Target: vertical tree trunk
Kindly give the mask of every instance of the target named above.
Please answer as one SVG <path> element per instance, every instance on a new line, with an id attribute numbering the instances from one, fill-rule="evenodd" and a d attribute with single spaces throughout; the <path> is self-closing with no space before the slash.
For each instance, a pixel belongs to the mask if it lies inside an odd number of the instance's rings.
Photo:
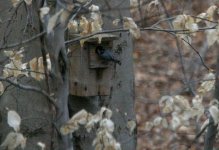
<path id="1" fill-rule="evenodd" d="M 114 69 L 114 78 L 112 81 L 113 87 L 112 87 L 110 96 L 78 97 L 71 95 L 69 97 L 69 104 L 71 115 L 75 114 L 77 112 L 82 109 L 85 109 L 90 112 L 94 113 L 99 110 L 103 106 L 110 108 L 113 112 L 113 116 L 112 118 L 115 124 L 115 128 L 114 135 L 117 141 L 121 143 L 121 148 L 125 150 L 134 150 L 136 147 L 136 133 L 130 134 L 127 128 L 127 123 L 130 119 L 135 121 L 134 104 L 134 86 L 133 63 L 132 54 L 133 50 L 132 37 L 127 33 L 121 33 L 118 40 L 114 43 L 114 48 L 121 46 L 122 50 L 121 57 L 121 66 L 117 65 Z M 130 16 L 129 10 L 127 9 L 124 10 L 120 8 L 129 8 L 129 1 L 116 0 L 104 1 L 97 0 L 93 3 L 96 3 L 102 9 L 104 22 L 104 29 L 113 29 L 112 21 L 115 19 L 121 19 L 120 16 Z M 78 150 L 93 150 L 92 142 L 96 134 L 95 131 L 89 134 L 83 129 L 81 129 L 75 133 L 73 137 L 74 141 L 74 148 Z"/>

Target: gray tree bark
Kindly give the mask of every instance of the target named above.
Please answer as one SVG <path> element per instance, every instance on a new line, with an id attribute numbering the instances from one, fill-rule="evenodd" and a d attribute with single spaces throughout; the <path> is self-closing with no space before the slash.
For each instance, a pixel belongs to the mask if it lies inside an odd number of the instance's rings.
<path id="1" fill-rule="evenodd" d="M 133 44 L 131 36 L 127 33 L 118 33 L 119 39 L 114 44 L 114 48 L 118 47 L 122 48 L 121 59 L 121 66 L 117 65 L 114 69 L 114 78 L 112 81 L 112 87 L 110 96 L 105 96 L 83 97 L 78 97 L 71 95 L 69 97 L 69 106 L 71 114 L 72 115 L 76 113 L 82 109 L 86 109 L 88 112 L 95 113 L 103 106 L 105 106 L 109 108 L 113 111 L 113 115 L 112 119 L 115 124 L 115 128 L 114 135 L 117 141 L 121 143 L 121 148 L 125 150 L 132 150 L 136 149 L 136 131 L 130 135 L 127 127 L 127 123 L 130 119 L 135 121 L 134 104 L 134 86 L 133 63 L 132 55 L 133 49 Z M 119 0 L 106 0 L 104 1 L 100 0 L 96 0 L 95 3 L 102 9 L 104 22 L 104 29 L 113 29 L 112 21 L 118 18 L 119 20 L 121 16 L 130 16 L 129 8 L 129 1 Z M 95 130 L 88 134 L 84 129 L 81 129 L 73 135 L 74 143 L 74 149 L 81 150 L 93 150 L 92 142 L 95 137 Z M 121 9 L 125 7 L 127 9 Z"/>
<path id="2" fill-rule="evenodd" d="M 43 35 L 41 39 L 35 40 L 27 44 L 18 46 L 13 50 L 17 50 L 21 47 L 25 47 L 25 58 L 24 62 L 28 62 L 31 58 L 42 56 L 41 49 L 44 49 L 46 53 L 50 54 L 52 69 L 52 78 L 49 79 L 49 86 L 51 91 L 46 88 L 48 88 L 45 81 L 37 81 L 31 78 L 18 78 L 18 82 L 29 86 L 33 86 L 48 92 L 48 94 L 53 93 L 56 100 L 52 103 L 55 103 L 58 109 L 54 112 L 54 104 L 50 103 L 46 97 L 37 93 L 28 91 L 24 91 L 18 87 L 10 86 L 2 96 L 1 95 L 0 108 L 1 114 L 3 118 L 0 123 L 1 130 L 0 133 L 0 142 L 2 143 L 8 133 L 13 130 L 7 125 L 7 112 L 6 108 L 17 111 L 22 118 L 21 131 L 27 138 L 27 144 L 26 149 L 39 149 L 38 142 L 43 142 L 48 150 L 54 149 L 63 150 L 73 150 L 71 135 L 63 136 L 59 133 L 60 126 L 69 120 L 68 105 L 68 89 L 69 85 L 67 61 L 64 39 L 65 29 L 72 10 L 66 10 L 67 4 L 70 5 L 72 1 L 63 0 L 59 0 L 59 4 L 62 4 L 65 8 L 56 5 L 56 11 L 59 12 L 62 8 L 65 15 L 65 17 L 62 16 L 62 21 L 57 20 L 58 24 L 52 33 L 47 33 Z M 43 6 L 41 0 L 33 1 L 32 7 L 25 5 L 24 1 L 21 1 L 17 8 L 11 9 L 10 1 L 0 1 L 1 6 L 4 6 L 2 16 L 1 16 L 5 23 L 1 30 L 1 48 L 11 44 L 12 43 L 18 43 L 35 35 L 46 30 L 48 21 L 46 19 L 43 25 L 44 29 L 40 28 L 39 12 L 39 8 Z M 5 55 L 1 52 L 1 57 Z M 50 17 L 56 13 L 55 11 Z M 14 17 L 9 17 L 14 15 Z M 7 20 L 11 19 L 11 21 Z"/>
<path id="3" fill-rule="evenodd" d="M 59 106 L 59 120 L 54 120 L 54 112 L 50 104 L 45 96 L 35 92 L 27 91 L 21 89 L 10 85 L 5 92 L 0 98 L 0 144 L 4 140 L 7 134 L 12 130 L 7 123 L 7 112 L 6 108 L 17 111 L 22 118 L 21 131 L 27 138 L 27 144 L 25 149 L 38 150 L 37 142 L 42 142 L 46 144 L 46 149 L 50 150 L 53 149 L 71 149 L 70 137 L 62 137 L 60 140 L 60 136 L 57 131 L 61 125 L 68 120 L 67 95 L 68 97 L 68 71 L 66 70 L 65 74 L 60 73 L 60 68 L 55 67 L 53 74 L 61 76 L 61 78 L 50 79 L 51 92 L 53 92 L 57 98 L 57 106 Z M 102 106 L 106 106 L 113 110 L 113 119 L 116 128 L 114 132 L 114 135 L 117 141 L 121 143 L 123 149 L 130 150 L 134 150 L 136 146 L 136 133 L 130 135 L 126 125 L 129 120 L 135 120 L 134 107 L 134 87 L 132 52 L 132 40 L 128 32 L 119 34 L 119 40 L 114 43 L 114 47 L 121 46 L 122 50 L 121 56 L 122 66 L 115 66 L 113 85 L 110 96 L 84 97 L 77 97 L 70 95 L 69 100 L 71 115 L 77 112 L 83 108 L 92 113 L 97 112 Z M 38 8 L 39 4 L 34 3 L 32 9 L 32 25 L 27 25 L 29 15 L 23 3 L 15 14 L 14 18 L 10 18 L 14 10 L 9 8 L 11 7 L 10 1 L 0 1 L 0 17 L 3 22 L 0 28 L 0 46 L 3 47 L 12 43 L 16 43 L 40 33 L 40 24 L 38 16 Z M 120 10 L 121 6 L 125 8 L 129 7 L 129 1 L 122 1 L 113 0 L 109 1 L 95 1 L 104 10 L 104 29 L 110 29 L 112 26 L 112 21 L 110 17 L 130 16 L 128 9 L 124 11 Z M 59 25 L 54 33 L 53 37 L 48 36 L 44 36 L 44 46 L 51 49 L 64 50 L 64 44 L 63 46 L 65 25 Z M 94 137 L 95 137 L 95 130 L 90 134 L 86 133 L 82 129 L 74 134 L 74 145 L 75 149 L 94 149 L 91 145 Z M 40 37 L 38 39 L 24 45 L 25 49 L 25 54 L 24 63 L 35 57 L 39 57 L 42 55 L 41 51 L 42 47 Z M 37 81 L 31 78 L 22 77 L 17 80 L 23 84 L 38 87 L 46 91 L 47 89 L 46 81 Z M 5 58 L 2 51 L 0 51 L 0 60 L 5 63 Z M 65 58 L 65 54 L 61 53 L 61 57 Z M 8 23 L 8 18 L 13 19 Z M 114 7 L 118 7 L 115 12 Z M 15 50 L 20 49 L 17 46 Z M 25 28 L 27 32 L 23 32 Z M 6 82 L 5 86 L 9 85 Z"/>

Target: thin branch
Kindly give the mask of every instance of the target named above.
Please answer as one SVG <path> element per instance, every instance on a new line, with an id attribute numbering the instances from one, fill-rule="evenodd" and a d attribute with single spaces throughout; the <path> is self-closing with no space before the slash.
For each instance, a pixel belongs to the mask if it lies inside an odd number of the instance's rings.
<path id="1" fill-rule="evenodd" d="M 211 70 L 205 63 L 202 57 L 198 51 L 187 41 L 183 38 L 181 39 L 188 44 L 198 55 L 204 67 L 209 71 Z"/>
<path id="2" fill-rule="evenodd" d="M 190 90 L 194 97 L 195 93 L 191 85 L 190 83 L 189 85 L 189 80 L 187 79 L 186 72 L 184 64 L 184 62 L 182 54 L 182 48 L 180 44 L 180 42 L 176 35 L 174 36 L 175 38 L 176 44 L 179 55 L 181 66 L 182 72 L 184 76 L 184 83 L 188 86 Z M 163 1 L 164 0 L 160 0 L 162 6 L 164 10 L 165 14 L 167 17 L 168 18 L 170 18 L 170 16 Z M 169 21 L 169 24 L 170 28 L 174 28 L 172 22 Z"/>
<path id="3" fill-rule="evenodd" d="M 57 111 L 58 109 L 58 108 L 55 102 L 55 98 L 54 100 L 48 93 L 43 90 L 39 88 L 27 85 L 20 84 L 7 78 L 1 77 L 0 76 L 0 81 L 4 81 L 9 83 L 16 87 L 17 87 L 24 90 L 33 91 L 37 93 L 41 94 L 48 98 L 49 102 L 51 102 L 55 107 Z"/>
<path id="4" fill-rule="evenodd" d="M 208 123 L 195 137 L 193 141 L 192 141 L 190 145 L 189 144 L 187 148 L 190 149 L 191 147 L 198 139 L 204 132 L 207 128 L 208 127 L 212 124 L 210 123 Z"/>
<path id="5" fill-rule="evenodd" d="M 38 38 L 46 33 L 46 31 L 39 33 L 38 34 L 34 36 L 29 39 L 25 40 L 21 42 L 14 43 L 9 45 L 3 46 L 5 47 L 0 47 L 0 50 L 6 49 L 10 49 L 21 45 L 24 44 L 25 44 L 34 40 Z"/>
<path id="6" fill-rule="evenodd" d="M 66 41 L 65 44 L 72 44 L 77 42 L 81 40 L 90 38 L 96 35 L 111 33 L 126 32 L 130 31 L 127 29 L 123 29 L 119 28 L 121 29 L 104 30 L 104 31 L 97 32 L 84 36 L 76 38 L 75 38 L 71 40 Z M 144 28 L 140 28 L 141 31 L 157 31 L 171 33 L 195 33 L 193 32 L 191 32 L 187 29 L 175 29 L 177 30 L 171 29 L 164 29 L 154 28 L 153 26 L 155 25 L 152 25 L 152 27 L 149 27 Z M 207 30 L 212 29 L 216 29 L 214 28 L 218 25 L 215 25 L 211 27 L 198 28 L 200 29 L 197 31 L 196 32 L 198 32 Z"/>

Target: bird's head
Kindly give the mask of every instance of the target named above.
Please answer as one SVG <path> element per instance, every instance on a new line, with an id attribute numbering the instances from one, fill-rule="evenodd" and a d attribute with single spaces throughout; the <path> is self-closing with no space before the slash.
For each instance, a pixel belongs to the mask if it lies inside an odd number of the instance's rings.
<path id="1" fill-rule="evenodd" d="M 103 54 L 104 52 L 104 48 L 103 47 L 99 45 L 98 47 L 97 45 L 95 52 L 99 55 Z"/>

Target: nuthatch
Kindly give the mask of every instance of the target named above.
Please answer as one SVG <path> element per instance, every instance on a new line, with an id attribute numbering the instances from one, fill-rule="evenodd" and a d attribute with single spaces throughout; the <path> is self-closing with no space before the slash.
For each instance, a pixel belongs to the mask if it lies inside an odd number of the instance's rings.
<path id="1" fill-rule="evenodd" d="M 96 52 L 98 56 L 104 60 L 108 61 L 112 61 L 119 64 L 120 65 L 121 65 L 121 61 L 115 58 L 115 57 L 112 51 L 107 49 L 105 49 L 101 46 L 97 46 L 96 48 Z"/>

